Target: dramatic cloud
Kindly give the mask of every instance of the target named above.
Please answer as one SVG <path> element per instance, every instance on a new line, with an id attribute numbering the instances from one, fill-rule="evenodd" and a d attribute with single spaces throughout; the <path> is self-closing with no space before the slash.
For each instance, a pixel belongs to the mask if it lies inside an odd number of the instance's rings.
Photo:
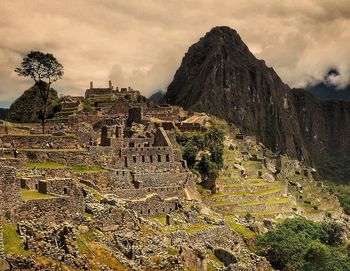
<path id="1" fill-rule="evenodd" d="M 321 80 L 329 69 L 336 68 L 340 74 L 331 80 L 341 88 L 350 82 L 350 2 L 346 0 L 331 1 L 323 0 L 286 0 L 282 1 L 272 0 L 229 0 L 225 1 L 211 0 L 192 1 L 158 0 L 149 1 L 127 0 L 107 0 L 103 1 L 75 0 L 48 1 L 2 0 L 0 4 L 0 105 L 8 105 L 26 89 L 32 85 L 31 81 L 17 76 L 13 71 L 25 54 L 31 50 L 40 50 L 53 53 L 65 67 L 65 77 L 54 85 L 60 93 L 82 95 L 90 80 L 94 81 L 96 86 L 105 86 L 110 78 L 119 87 L 133 86 L 147 96 L 159 89 L 165 89 L 170 82 L 188 47 L 216 25 L 227 25 L 237 30 L 256 57 L 264 59 L 268 65 L 273 67 L 287 84 L 293 87 L 301 87 L 311 82 Z"/>

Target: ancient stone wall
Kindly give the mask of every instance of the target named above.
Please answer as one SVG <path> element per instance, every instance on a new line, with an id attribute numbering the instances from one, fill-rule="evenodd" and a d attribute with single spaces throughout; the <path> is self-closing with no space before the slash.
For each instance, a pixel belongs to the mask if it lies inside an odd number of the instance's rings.
<path id="1" fill-rule="evenodd" d="M 143 118 L 143 108 L 141 107 L 131 107 L 128 112 L 127 125 L 129 125 L 130 126 L 133 122 L 138 123 L 142 122 Z"/>
<path id="2" fill-rule="evenodd" d="M 176 197 L 180 198 L 184 198 L 185 195 L 184 190 L 184 186 L 180 185 L 171 185 L 173 186 L 154 187 L 135 189 L 131 189 L 115 190 L 114 192 L 119 198 L 126 199 L 137 199 L 146 197 L 147 195 L 156 193 L 157 194 L 164 198 Z"/>
<path id="3" fill-rule="evenodd" d="M 89 113 L 85 112 L 86 113 L 83 112 L 79 113 L 78 113 L 71 115 L 68 116 L 68 123 L 72 125 L 79 124 L 84 122 L 88 124 L 94 124 L 105 119 L 105 116 L 102 114 L 98 112 L 93 112 Z"/>
<path id="4" fill-rule="evenodd" d="M 18 135 L 4 135 L 0 137 L 4 144 L 10 144 L 13 140 L 15 144 L 15 148 L 20 149 L 50 149 L 46 144 L 51 141 L 54 149 L 75 149 L 79 142 L 76 137 L 68 136 L 51 136 L 47 135 L 43 136 L 35 135 L 24 135 L 26 136 Z"/>
<path id="5" fill-rule="evenodd" d="M 135 147 L 131 148 L 121 148 L 121 159 L 124 163 L 125 167 L 140 167 L 138 168 L 148 167 L 151 165 L 155 166 L 158 168 L 172 168 L 174 164 L 174 157 L 173 152 L 171 147 Z"/>
<path id="6" fill-rule="evenodd" d="M 144 115 L 149 118 L 155 118 L 167 121 L 176 121 L 174 122 L 181 121 L 186 115 L 186 113 L 178 107 L 174 106 L 167 106 L 153 105 L 155 106 L 150 106 L 145 108 Z"/>
<path id="7" fill-rule="evenodd" d="M 177 123 L 176 126 L 183 132 L 188 132 L 195 131 L 202 132 L 206 129 L 199 123 L 186 123 L 180 122 L 182 123 Z"/>
<path id="8" fill-rule="evenodd" d="M 0 166 L 0 208 L 4 211 L 6 212 L 15 207 L 19 205 L 21 201 L 20 190 L 20 183 L 16 176 L 16 172 L 15 168 L 12 167 Z"/>
<path id="9" fill-rule="evenodd" d="M 47 186 L 46 187 L 46 193 L 48 194 L 63 195 L 72 197 L 76 199 L 78 200 L 76 201 L 81 201 L 83 196 L 79 189 L 77 187 L 75 181 L 69 178 L 49 178 L 45 180 Z"/>
<path id="10" fill-rule="evenodd" d="M 64 165 L 72 166 L 75 165 L 84 165 L 99 166 L 105 163 L 105 159 L 108 159 L 112 157 L 105 157 L 94 153 L 90 153 L 86 151 L 52 151 L 48 150 L 34 151 L 25 151 L 21 150 L 19 153 L 19 157 L 27 158 L 31 162 L 39 162 L 37 163 L 46 162 L 52 162 Z"/>
<path id="11" fill-rule="evenodd" d="M 77 198 L 63 197 L 58 197 L 56 198 L 35 200 L 31 200 L 24 202 L 17 208 L 16 213 L 18 220 L 32 220 L 39 221 L 43 223 L 49 223 L 50 221 L 54 221 L 58 223 L 67 221 L 78 215 L 83 215 L 85 210 L 85 204 L 83 200 L 77 200 Z"/>
<path id="12" fill-rule="evenodd" d="M 159 195 L 151 195 L 141 200 L 134 200 L 127 203 L 127 208 L 137 212 L 142 215 L 145 216 L 151 216 L 153 215 L 169 213 L 178 209 L 178 199 L 174 198 L 167 199 L 163 200 Z"/>
<path id="13" fill-rule="evenodd" d="M 168 186 L 175 185 L 180 185 L 184 184 L 188 176 L 186 171 L 182 173 L 170 171 L 168 172 L 136 172 L 132 174 L 133 176 L 133 182 L 137 188 L 154 187 Z"/>
<path id="14" fill-rule="evenodd" d="M 1 158 L 0 156 L 0 166 L 8 166 L 15 167 L 17 169 L 22 168 L 24 167 L 26 163 L 26 159 L 22 158 L 9 158 L 11 157 Z M 12 155 L 12 152 L 10 151 L 5 154 L 7 155 Z"/>

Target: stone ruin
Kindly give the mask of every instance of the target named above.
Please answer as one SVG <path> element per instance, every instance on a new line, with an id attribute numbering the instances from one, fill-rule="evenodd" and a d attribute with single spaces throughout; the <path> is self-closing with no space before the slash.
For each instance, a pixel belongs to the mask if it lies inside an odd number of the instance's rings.
<path id="1" fill-rule="evenodd" d="M 118 87 L 113 87 L 112 81 L 109 81 L 109 84 L 107 88 L 94 88 L 93 83 L 91 80 L 90 84 L 90 88 L 85 90 L 85 99 L 108 99 L 114 97 L 118 98 L 127 96 L 132 97 L 136 97 L 140 95 L 140 91 L 132 89 L 130 86 L 127 88 L 123 88 L 119 89 Z"/>
<path id="2" fill-rule="evenodd" d="M 145 266 L 151 270 L 181 270 L 184 264 L 198 270 L 206 269 L 209 263 L 219 270 L 271 270 L 265 259 L 245 250 L 246 245 L 219 214 L 232 218 L 246 226 L 252 226 L 241 220 L 248 211 L 255 218 L 282 218 L 301 215 L 317 220 L 330 218 L 339 219 L 343 214 L 337 199 L 326 191 L 323 185 L 314 181 L 314 170 L 285 156 L 271 153 L 253 137 L 246 136 L 236 129 L 233 137 L 225 142 L 224 167 L 220 172 L 211 193 L 201 200 L 195 187 L 196 176 L 190 171 L 182 157 L 181 147 L 176 141 L 176 132 L 204 133 L 210 126 L 211 117 L 202 113 L 189 113 L 176 106 L 129 102 L 130 95 L 140 95 L 136 90 L 113 88 L 111 81 L 108 88 L 94 88 L 92 83 L 83 97 L 65 97 L 62 101 L 63 112 L 58 120 L 48 124 L 48 134 L 41 134 L 40 125 L 0 123 L 1 154 L 0 159 L 0 209 L 6 221 L 17 225 L 17 231 L 26 249 L 77 269 L 89 270 L 94 263 L 86 261 L 87 254 L 95 256 L 92 248 L 97 244 L 105 249 L 103 256 L 113 254 L 123 265 L 137 271 Z M 39 269 L 33 259 L 3 255 L 2 236 L 0 227 L 0 259 L 6 259 L 13 266 L 25 266 L 29 270 Z M 222 262 L 221 267 L 208 258 L 208 252 Z M 95 270 L 114 270 L 101 263 Z M 93 106 L 91 111 L 81 110 L 86 102 Z M 323 198 L 312 197 L 314 191 L 322 193 Z M 92 240 L 83 239 L 91 234 L 99 237 Z M 12 152 L 14 148 L 18 150 L 18 157 L 14 158 Z M 78 244 L 84 248 L 85 254 L 78 248 Z M 51 142 L 52 148 L 47 146 L 47 142 Z"/>

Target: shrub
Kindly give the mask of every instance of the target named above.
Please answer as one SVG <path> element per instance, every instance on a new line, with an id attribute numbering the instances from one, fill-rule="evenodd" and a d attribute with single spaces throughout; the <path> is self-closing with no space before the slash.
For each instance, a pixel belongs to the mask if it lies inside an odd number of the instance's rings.
<path id="1" fill-rule="evenodd" d="M 318 223 L 301 218 L 288 219 L 278 225 L 276 229 L 267 233 L 261 237 L 259 241 L 260 253 L 265 256 L 276 269 L 285 270 L 304 270 L 313 271 L 350 270 L 350 258 L 338 251 L 337 245 L 341 245 L 341 241 L 342 229 L 340 225 L 335 223 Z"/>
<path id="2" fill-rule="evenodd" d="M 192 168 L 194 165 L 196 161 L 197 149 L 193 146 L 191 142 L 188 142 L 184 148 L 183 155 L 183 159 L 187 161 L 187 163 L 188 167 Z"/>

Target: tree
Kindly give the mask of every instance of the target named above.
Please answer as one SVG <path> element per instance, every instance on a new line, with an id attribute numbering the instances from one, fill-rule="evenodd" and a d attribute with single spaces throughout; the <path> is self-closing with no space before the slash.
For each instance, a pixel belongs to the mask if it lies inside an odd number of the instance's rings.
<path id="1" fill-rule="evenodd" d="M 62 77 L 64 73 L 63 67 L 53 55 L 49 53 L 45 53 L 38 51 L 30 51 L 23 59 L 20 67 L 16 68 L 15 71 L 19 76 L 27 77 L 31 77 L 33 79 L 39 90 L 42 101 L 42 107 L 39 113 L 39 116 L 41 120 L 43 133 L 45 133 L 45 124 L 49 95 L 52 82 L 53 83 Z"/>
<path id="2" fill-rule="evenodd" d="M 184 146 L 183 157 L 187 162 L 188 167 L 192 168 L 194 165 L 196 161 L 197 150 L 196 149 L 192 144 L 193 143 L 187 143 L 185 147 Z"/>

